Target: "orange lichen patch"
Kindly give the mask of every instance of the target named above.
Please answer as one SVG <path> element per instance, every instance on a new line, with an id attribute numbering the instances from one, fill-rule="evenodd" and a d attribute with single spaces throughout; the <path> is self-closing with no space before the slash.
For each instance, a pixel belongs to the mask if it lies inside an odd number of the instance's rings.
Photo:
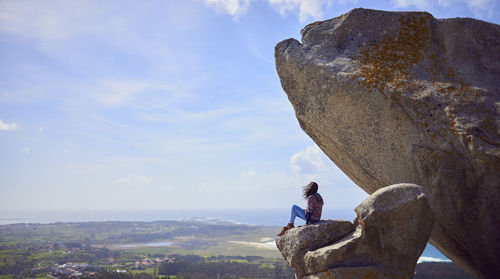
<path id="1" fill-rule="evenodd" d="M 424 81 L 416 79 L 416 71 L 427 73 L 427 79 L 435 87 L 435 91 L 442 95 L 446 95 L 475 97 L 479 96 L 478 90 L 468 85 L 451 66 L 446 67 L 446 59 L 438 57 L 438 53 L 445 54 L 446 50 L 444 43 L 442 42 L 436 46 L 432 47 L 430 26 L 432 21 L 432 15 L 425 13 L 411 13 L 399 18 L 400 28 L 396 37 L 388 35 L 382 41 L 376 42 L 360 50 L 359 54 L 354 58 L 361 63 L 357 76 L 362 77 L 362 84 L 370 90 L 376 88 L 382 91 L 389 90 L 395 92 L 403 90 L 416 98 L 426 97 L 424 93 L 419 90 L 425 87 Z"/>
<path id="2" fill-rule="evenodd" d="M 362 50 L 357 58 L 361 63 L 360 71 L 359 75 L 363 78 L 362 84 L 370 89 L 377 88 L 383 92 L 388 86 L 391 89 L 410 88 L 416 86 L 411 82 L 414 76 L 415 68 L 425 58 L 429 51 L 430 45 L 430 30 L 429 26 L 432 16 L 423 12 L 422 14 L 409 14 L 406 16 L 400 16 L 399 21 L 401 26 L 397 37 L 387 36 L 381 41 L 369 46 Z"/>
<path id="3" fill-rule="evenodd" d="M 431 138 L 433 139 L 431 140 L 436 140 L 438 136 L 438 134 L 439 133 L 435 132 L 433 133 Z"/>
<path id="4" fill-rule="evenodd" d="M 323 22 L 324 21 L 316 21 L 314 22 L 309 24 L 304 27 L 304 30 L 308 28 L 312 28 L 317 25 Z"/>
<path id="5" fill-rule="evenodd" d="M 453 68 L 452 67 L 448 67 L 446 68 L 447 74 L 449 77 L 454 79 L 455 77 L 456 79 L 456 74 Z"/>
<path id="6" fill-rule="evenodd" d="M 344 14 L 340 15 L 334 18 L 337 19 L 341 19 L 345 17 L 346 15 L 347 14 Z"/>
<path id="7" fill-rule="evenodd" d="M 472 136 L 468 136 L 467 139 L 467 147 L 469 151 L 472 151 L 473 149 L 474 144 L 473 142 L 473 138 Z"/>
<path id="8" fill-rule="evenodd" d="M 449 117 L 451 121 L 450 120 L 451 132 L 456 135 L 461 134 L 461 129 L 459 129 L 457 124 L 458 124 L 452 113 Z"/>
<path id="9" fill-rule="evenodd" d="M 360 48 L 358 55 L 353 58 L 359 66 L 357 72 L 351 76 L 353 81 L 357 81 L 371 92 L 380 91 L 385 100 L 402 98 L 407 97 L 418 101 L 413 103 L 415 108 L 422 117 L 414 122 L 430 140 L 435 141 L 441 138 L 447 138 L 450 132 L 458 137 L 454 144 L 461 144 L 467 147 L 476 149 L 480 147 L 479 143 L 484 142 L 494 146 L 500 146 L 498 139 L 499 132 L 499 126 L 490 116 L 496 113 L 489 111 L 474 111 L 481 104 L 482 90 L 468 84 L 459 72 L 455 70 L 446 57 L 447 52 L 445 43 L 432 33 L 431 28 L 434 23 L 432 16 L 426 13 L 410 13 L 399 16 L 399 28 L 395 35 L 388 35 L 380 40 Z M 474 143 L 470 144 L 466 139 L 466 135 L 475 135 Z M 433 108 L 431 103 L 426 100 L 432 100 L 440 103 L 438 108 Z M 443 120 L 447 123 L 448 127 L 443 129 Z M 433 109 L 438 110 L 433 114 L 427 113 Z M 441 112 L 445 112 L 446 118 L 442 118 Z M 480 106 L 485 110 L 486 106 Z"/>

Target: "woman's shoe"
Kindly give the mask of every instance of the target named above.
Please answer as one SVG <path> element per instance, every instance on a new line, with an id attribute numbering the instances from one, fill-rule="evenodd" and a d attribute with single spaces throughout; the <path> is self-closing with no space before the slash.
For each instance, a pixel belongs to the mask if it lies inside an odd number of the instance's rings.
<path id="1" fill-rule="evenodd" d="M 281 231 L 276 235 L 279 236 L 283 236 L 288 229 L 288 227 L 286 226 L 284 226 Z"/>
<path id="2" fill-rule="evenodd" d="M 283 227 L 279 234 L 276 235 L 279 236 L 283 236 L 287 230 L 292 229 L 290 228 L 294 228 L 294 224 L 292 223 L 288 223 L 288 225 Z"/>

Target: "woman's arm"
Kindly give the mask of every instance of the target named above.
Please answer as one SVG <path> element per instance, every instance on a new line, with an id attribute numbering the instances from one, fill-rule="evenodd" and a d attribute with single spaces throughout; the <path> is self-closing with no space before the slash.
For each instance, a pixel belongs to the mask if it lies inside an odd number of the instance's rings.
<path id="1" fill-rule="evenodd" d="M 306 224 L 309 224 L 310 222 L 311 216 L 312 216 L 314 201 L 312 196 L 309 196 L 307 199 L 307 206 L 305 210 L 306 222 Z"/>
<path id="2" fill-rule="evenodd" d="M 312 195 L 307 198 L 307 206 L 305 210 L 305 212 L 309 212 L 312 213 L 314 204 L 314 200 L 312 196 Z"/>

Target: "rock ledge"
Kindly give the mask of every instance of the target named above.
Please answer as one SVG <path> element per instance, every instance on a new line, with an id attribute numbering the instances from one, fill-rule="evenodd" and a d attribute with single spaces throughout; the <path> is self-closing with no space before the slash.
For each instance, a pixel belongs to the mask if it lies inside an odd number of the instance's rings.
<path id="1" fill-rule="evenodd" d="M 283 236 L 276 240 L 277 245 L 283 256 L 294 270 L 297 278 L 316 278 L 329 279 L 362 278 L 371 274 L 372 278 L 412 278 L 417 260 L 425 248 L 432 229 L 434 218 L 426 197 L 423 187 L 411 184 L 397 184 L 380 189 L 363 201 L 355 210 L 358 216 L 355 222 L 356 227 L 348 221 L 327 221 L 316 224 L 290 230 Z"/>

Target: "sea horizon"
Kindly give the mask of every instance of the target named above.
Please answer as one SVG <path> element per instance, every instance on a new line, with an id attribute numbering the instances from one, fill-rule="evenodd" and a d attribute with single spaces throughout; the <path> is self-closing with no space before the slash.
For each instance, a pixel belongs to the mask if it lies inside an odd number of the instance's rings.
<path id="1" fill-rule="evenodd" d="M 135 221 L 140 222 L 163 221 L 177 221 L 189 219 L 211 219 L 249 225 L 280 226 L 287 223 L 290 209 L 279 208 L 277 209 L 263 209 L 258 209 L 130 209 L 86 210 L 14 210 L 0 211 L 0 225 L 4 225 L 20 223 L 41 223 L 46 224 L 60 222 L 95 222 L 118 221 Z M 352 221 L 356 216 L 355 212 L 351 209 L 327 209 L 323 211 L 323 219 L 339 219 Z M 300 225 L 304 222 L 297 218 L 296 222 Z"/>
<path id="2" fill-rule="evenodd" d="M 124 210 L 120 209 L 118 210 L 34 210 L 12 210 L 0 212 L 0 225 L 19 224 L 34 224 L 38 223 L 43 224 L 48 224 L 60 222 L 66 223 L 83 222 L 106 222 L 111 221 L 134 222 L 173 221 L 186 221 L 190 220 L 199 221 L 220 221 L 246 225 L 281 226 L 288 221 L 289 213 L 290 209 L 182 209 L 147 209 Z M 336 219 L 352 221 L 356 216 L 354 210 L 350 209 L 338 209 L 326 208 L 323 212 L 323 219 Z M 426 248 L 420 257 L 419 262 L 449 262 L 451 261 L 432 245 L 428 244 Z M 303 221 L 297 218 L 296 225 L 304 225 Z"/>

